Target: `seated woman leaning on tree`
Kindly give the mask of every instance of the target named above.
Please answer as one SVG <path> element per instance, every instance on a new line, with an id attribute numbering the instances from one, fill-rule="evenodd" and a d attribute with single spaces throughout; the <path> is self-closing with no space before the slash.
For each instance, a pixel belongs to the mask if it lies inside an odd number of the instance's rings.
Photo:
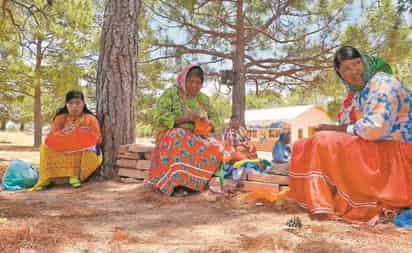
<path id="1" fill-rule="evenodd" d="M 318 218 L 326 218 L 337 216 L 348 222 L 366 222 L 373 223 L 389 214 L 397 214 L 401 208 L 412 207 L 412 95 L 391 73 L 390 67 L 381 60 L 362 54 L 356 49 L 352 47 L 343 47 L 336 52 L 334 60 L 335 71 L 347 86 L 348 92 L 339 116 L 339 125 L 320 125 L 317 132 L 313 137 L 296 142 L 293 146 L 289 172 L 289 197 L 296 200 Z"/>
<path id="2" fill-rule="evenodd" d="M 39 178 L 32 190 L 40 190 L 43 186 L 47 185 L 56 178 L 69 178 L 69 183 L 74 187 L 79 187 L 82 181 L 88 177 L 95 171 L 102 161 L 102 155 L 98 146 L 101 141 L 101 135 L 99 123 L 94 114 L 88 109 L 84 99 L 84 95 L 79 91 L 71 91 L 66 94 L 64 107 L 60 108 L 57 112 L 53 120 L 50 131 L 46 137 L 45 144 L 40 147 L 40 163 Z"/>
<path id="3" fill-rule="evenodd" d="M 189 190 L 200 191 L 204 190 L 212 176 L 219 166 L 222 159 L 221 145 L 214 140 L 208 138 L 209 132 L 212 132 L 217 123 L 217 114 L 213 111 L 208 96 L 200 92 L 204 78 L 204 74 L 201 68 L 195 65 L 189 65 L 184 68 L 178 76 L 176 86 L 166 89 L 160 98 L 155 111 L 155 122 L 157 134 L 156 141 L 156 146 L 152 158 L 152 164 L 149 173 L 149 178 L 145 183 L 150 187 L 168 195 L 174 194 L 179 195 L 187 194 Z"/>

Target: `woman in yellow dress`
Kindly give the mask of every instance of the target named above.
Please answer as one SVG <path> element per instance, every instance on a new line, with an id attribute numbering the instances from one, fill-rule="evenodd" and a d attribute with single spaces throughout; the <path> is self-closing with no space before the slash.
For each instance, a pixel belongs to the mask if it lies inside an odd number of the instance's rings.
<path id="1" fill-rule="evenodd" d="M 53 179 L 65 177 L 69 177 L 69 182 L 73 187 L 77 187 L 81 186 L 81 182 L 91 175 L 98 167 L 102 160 L 102 154 L 99 147 L 101 140 L 101 133 L 99 123 L 95 115 L 88 109 L 84 99 L 84 95 L 79 91 L 71 91 L 66 94 L 65 101 L 65 106 L 58 110 L 52 124 L 50 131 L 46 137 L 45 144 L 40 147 L 40 164 L 39 179 L 33 190 L 39 190 Z"/>

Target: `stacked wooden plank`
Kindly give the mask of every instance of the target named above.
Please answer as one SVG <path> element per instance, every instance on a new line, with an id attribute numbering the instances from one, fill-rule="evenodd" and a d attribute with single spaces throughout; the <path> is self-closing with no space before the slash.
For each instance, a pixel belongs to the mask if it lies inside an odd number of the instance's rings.
<path id="1" fill-rule="evenodd" d="M 241 191 L 251 192 L 252 191 L 268 192 L 272 192 L 276 193 L 287 188 L 288 186 L 288 163 L 275 163 L 270 171 L 266 173 L 260 174 L 248 174 L 244 173 L 241 177 L 239 185 Z M 217 170 L 214 175 L 215 177 L 219 177 L 219 171 Z"/>
<path id="2" fill-rule="evenodd" d="M 118 171 L 118 175 L 122 177 L 128 177 L 143 180 L 147 178 L 151 163 L 151 156 L 155 145 L 149 144 L 128 144 L 120 147 L 117 157 L 116 164 Z"/>
<path id="3" fill-rule="evenodd" d="M 281 175 L 278 171 L 287 171 L 287 164 L 274 164 L 272 170 L 267 173 L 259 174 L 249 174 L 246 176 L 246 180 L 241 180 L 240 189 L 244 191 L 259 191 L 272 192 L 276 193 L 288 187 L 288 176 L 283 173 Z M 279 166 L 283 167 L 279 170 Z"/>
<path id="4" fill-rule="evenodd" d="M 288 163 L 274 163 L 271 171 L 269 171 L 269 174 L 277 175 L 283 178 L 284 180 L 284 181 L 279 183 L 281 191 L 288 188 Z"/>

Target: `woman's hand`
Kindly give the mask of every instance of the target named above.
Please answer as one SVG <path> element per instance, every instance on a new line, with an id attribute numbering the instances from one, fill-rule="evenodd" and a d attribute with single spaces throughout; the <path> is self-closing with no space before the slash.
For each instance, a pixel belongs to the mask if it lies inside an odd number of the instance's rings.
<path id="1" fill-rule="evenodd" d="M 348 125 L 341 125 L 325 124 L 321 124 L 314 128 L 316 132 L 323 131 L 333 131 L 342 132 L 346 132 L 347 126 Z"/>
<path id="2" fill-rule="evenodd" d="M 200 118 L 200 115 L 198 113 L 194 112 L 189 112 L 182 115 L 176 117 L 175 120 L 175 124 L 180 124 L 189 122 L 194 123 L 194 121 Z"/>
<path id="3" fill-rule="evenodd" d="M 192 112 L 194 111 L 190 112 L 189 112 L 185 114 L 185 118 L 186 117 L 188 121 L 193 122 L 200 118 L 200 115 L 196 112 Z"/>
<path id="4" fill-rule="evenodd" d="M 215 130 L 215 128 L 213 122 L 209 120 L 207 120 L 211 128 L 211 132 L 214 132 Z"/>

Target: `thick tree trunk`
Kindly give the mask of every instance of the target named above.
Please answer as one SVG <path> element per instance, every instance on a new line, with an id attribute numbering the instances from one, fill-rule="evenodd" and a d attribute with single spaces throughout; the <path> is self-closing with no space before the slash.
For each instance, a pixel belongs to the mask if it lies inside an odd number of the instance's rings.
<path id="1" fill-rule="evenodd" d="M 20 123 L 20 128 L 19 129 L 21 132 L 25 130 L 25 123 Z"/>
<path id="2" fill-rule="evenodd" d="M 239 115 L 241 123 L 244 124 L 245 122 L 245 85 L 245 67 L 244 63 L 245 53 L 244 23 L 243 18 L 243 0 L 237 0 L 236 3 L 237 7 L 236 28 L 236 43 L 234 43 L 233 65 L 234 77 L 234 83 L 232 97 L 232 114 Z"/>
<path id="3" fill-rule="evenodd" d="M 102 128 L 104 161 L 101 170 L 101 175 L 107 178 L 115 176 L 115 160 L 119 146 L 123 144 L 135 143 L 135 109 L 134 105 L 135 91 L 137 83 L 137 46 L 138 26 L 137 22 L 140 8 L 140 0 L 109 0 L 106 5 L 104 21 L 101 38 L 100 54 L 98 63 L 96 96 L 97 98 L 97 115 L 100 121 Z"/>
<path id="4" fill-rule="evenodd" d="M 4 120 L 0 122 L 0 129 L 1 131 L 5 131 L 6 130 L 6 126 L 7 122 L 8 121 Z"/>
<path id="5" fill-rule="evenodd" d="M 38 39 L 36 45 L 37 46 L 36 51 L 36 58 L 34 88 L 34 147 L 38 147 L 41 145 L 42 141 L 42 131 L 41 98 L 41 65 L 43 56 L 42 55 L 42 50 L 41 43 L 42 45 L 42 40 Z"/>

